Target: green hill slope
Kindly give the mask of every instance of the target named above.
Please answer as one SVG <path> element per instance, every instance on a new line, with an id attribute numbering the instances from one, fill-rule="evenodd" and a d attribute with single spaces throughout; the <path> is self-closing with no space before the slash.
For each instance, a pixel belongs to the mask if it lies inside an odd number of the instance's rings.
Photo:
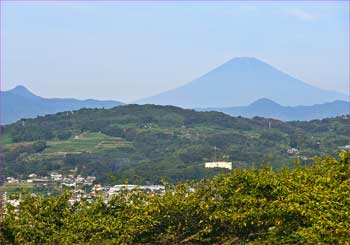
<path id="1" fill-rule="evenodd" d="M 219 169 L 204 169 L 204 162 L 216 160 L 232 161 L 235 168 L 270 164 L 275 168 L 292 165 L 298 157 L 302 159 L 302 163 L 308 164 L 314 155 L 333 154 L 338 147 L 348 144 L 350 131 L 350 118 L 343 117 L 305 122 L 291 122 L 287 123 L 271 119 L 257 118 L 250 119 L 229 116 L 218 112 L 198 112 L 170 106 L 140 105 L 129 105 L 106 109 L 83 109 L 71 112 L 64 112 L 33 119 L 21 120 L 16 123 L 2 127 L 3 133 L 4 175 L 22 177 L 34 172 L 40 175 L 47 175 L 50 171 L 67 172 L 75 167 L 81 175 L 96 175 L 100 183 L 112 181 L 107 177 L 112 175 L 121 183 L 127 179 L 132 183 L 158 183 L 162 177 L 172 182 L 208 177 L 227 170 Z M 287 153 L 290 148 L 296 148 L 299 152 Z"/>

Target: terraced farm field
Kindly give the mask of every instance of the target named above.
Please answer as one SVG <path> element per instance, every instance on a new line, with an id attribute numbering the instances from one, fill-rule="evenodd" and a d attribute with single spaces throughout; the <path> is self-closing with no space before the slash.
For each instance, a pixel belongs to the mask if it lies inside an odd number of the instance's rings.
<path id="1" fill-rule="evenodd" d="M 121 138 L 114 137 L 108 136 L 102 133 L 92 133 L 83 133 L 72 138 L 68 140 L 62 141 L 48 141 L 48 148 L 41 154 L 48 155 L 59 155 L 69 153 L 78 153 L 87 152 L 91 153 L 93 152 L 97 152 L 106 148 L 128 147 L 132 147 L 132 143 L 128 142 Z"/>

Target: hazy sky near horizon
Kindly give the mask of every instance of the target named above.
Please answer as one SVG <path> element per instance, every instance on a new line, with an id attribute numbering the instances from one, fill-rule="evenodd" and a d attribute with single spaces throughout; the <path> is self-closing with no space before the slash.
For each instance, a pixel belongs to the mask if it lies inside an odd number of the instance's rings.
<path id="1" fill-rule="evenodd" d="M 128 102 L 148 96 L 180 86 L 195 79 L 233 57 L 249 56 L 258 58 L 310 84 L 323 88 L 348 93 L 349 89 L 349 1 L 293 2 L 127 2 L 8 2 L 1 2 L 1 90 L 8 90 L 19 84 L 26 86 L 36 94 L 46 97 L 62 97 L 110 99 Z"/>

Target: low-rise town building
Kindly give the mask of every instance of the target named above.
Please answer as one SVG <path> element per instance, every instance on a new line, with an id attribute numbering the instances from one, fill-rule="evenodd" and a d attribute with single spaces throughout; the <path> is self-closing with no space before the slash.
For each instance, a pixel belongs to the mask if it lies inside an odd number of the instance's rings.
<path id="1" fill-rule="evenodd" d="M 300 151 L 296 148 L 288 148 L 287 151 L 288 154 L 295 154 L 296 155 L 300 153 Z"/>
<path id="2" fill-rule="evenodd" d="M 232 162 L 206 162 L 205 164 L 205 168 L 225 168 L 231 170 L 232 170 Z"/>

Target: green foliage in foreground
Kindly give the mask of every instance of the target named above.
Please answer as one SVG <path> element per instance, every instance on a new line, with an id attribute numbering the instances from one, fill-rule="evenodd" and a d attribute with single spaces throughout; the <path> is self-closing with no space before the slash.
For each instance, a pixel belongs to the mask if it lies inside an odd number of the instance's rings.
<path id="1" fill-rule="evenodd" d="M 2 219 L 3 243 L 174 243 L 350 243 L 350 237 L 350 153 L 341 152 L 338 159 L 326 157 L 322 159 L 315 159 L 313 166 L 298 166 L 291 170 L 283 169 L 277 172 L 269 168 L 259 169 L 237 169 L 228 174 L 196 182 L 180 184 L 167 190 L 164 195 L 150 195 L 139 191 L 123 192 L 106 203 L 101 199 L 91 203 L 87 202 L 72 205 L 68 203 L 69 193 L 60 196 L 38 197 L 27 196 L 21 204 L 17 212 L 10 207 Z"/>

